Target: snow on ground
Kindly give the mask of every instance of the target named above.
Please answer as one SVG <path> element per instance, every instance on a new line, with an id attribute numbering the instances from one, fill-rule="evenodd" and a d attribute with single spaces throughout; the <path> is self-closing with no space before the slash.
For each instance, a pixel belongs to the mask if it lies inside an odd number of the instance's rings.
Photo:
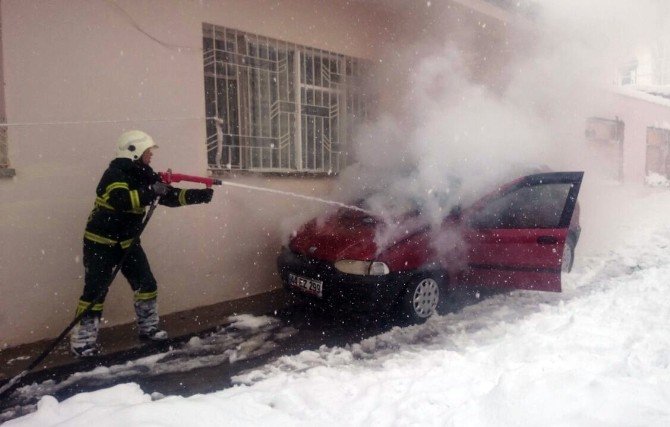
<path id="1" fill-rule="evenodd" d="M 30 401 L 31 397 L 54 394 L 75 384 L 87 383 L 98 384 L 111 379 L 128 378 L 139 375 L 149 376 L 175 372 L 188 372 L 202 367 L 219 365 L 226 362 L 231 363 L 263 355 L 274 349 L 278 342 L 286 339 L 296 332 L 294 328 L 284 326 L 278 319 L 266 316 L 237 315 L 228 317 L 227 324 L 202 337 L 195 336 L 183 345 L 173 348 L 166 352 L 151 355 L 134 360 L 130 360 L 123 364 L 110 366 L 101 366 L 87 372 L 77 372 L 59 383 L 52 380 L 22 386 L 18 390 L 19 400 Z M 0 417 L 0 423 L 3 419 L 4 412 Z"/>
<path id="2" fill-rule="evenodd" d="M 239 385 L 219 392 L 187 398 L 171 396 L 154 401 L 135 384 L 125 384 L 90 393 L 83 393 L 59 403 L 52 397 L 43 397 L 34 413 L 9 422 L 6 426 L 67 426 L 214 425 L 304 426 L 321 425 L 449 425 L 482 426 L 537 425 L 550 426 L 613 425 L 670 426 L 670 240 L 670 222 L 663 216 L 670 211 L 670 193 L 656 189 L 640 195 L 639 190 L 614 187 L 586 194 L 582 204 L 583 241 L 578 248 L 575 271 L 564 277 L 564 292 L 559 294 L 519 291 L 492 297 L 452 314 L 433 317 L 423 325 L 392 329 L 388 332 L 342 348 L 322 348 L 279 360 L 235 378 Z"/>

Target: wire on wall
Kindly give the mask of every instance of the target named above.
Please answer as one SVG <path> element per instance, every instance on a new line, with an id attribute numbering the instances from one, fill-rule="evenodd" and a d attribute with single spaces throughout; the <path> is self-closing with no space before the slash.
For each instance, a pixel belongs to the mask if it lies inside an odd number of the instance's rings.
<path id="1" fill-rule="evenodd" d="M 203 50 L 202 47 L 198 47 L 179 45 L 168 43 L 164 41 L 159 39 L 148 32 L 142 28 L 138 22 L 122 7 L 112 0 L 105 0 L 109 5 L 123 16 L 130 22 L 131 26 L 155 42 L 166 48 L 179 51 L 184 50 L 193 51 L 197 51 L 201 52 Z"/>

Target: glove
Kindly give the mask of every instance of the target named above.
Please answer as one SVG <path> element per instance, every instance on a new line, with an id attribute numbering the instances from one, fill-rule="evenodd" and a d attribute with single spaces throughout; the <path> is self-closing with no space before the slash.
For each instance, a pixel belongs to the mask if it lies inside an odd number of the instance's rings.
<path id="1" fill-rule="evenodd" d="M 189 190 L 188 199 L 191 204 L 208 203 L 211 201 L 214 191 L 210 187 L 206 189 L 193 189 Z"/>
<path id="2" fill-rule="evenodd" d="M 157 195 L 159 196 L 163 196 L 167 194 L 171 187 L 161 182 L 155 182 L 151 187 L 152 191 Z"/>

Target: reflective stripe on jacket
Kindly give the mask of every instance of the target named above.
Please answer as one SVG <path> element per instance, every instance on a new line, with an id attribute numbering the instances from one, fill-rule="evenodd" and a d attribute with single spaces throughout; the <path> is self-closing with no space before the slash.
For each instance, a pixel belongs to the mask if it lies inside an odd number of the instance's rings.
<path id="1" fill-rule="evenodd" d="M 109 166 L 101 178 L 96 190 L 96 196 L 93 209 L 89 217 L 84 235 L 85 239 L 99 244 L 112 245 L 120 244 L 124 248 L 128 247 L 139 230 L 147 207 L 154 201 L 155 194 L 150 187 L 159 180 L 159 176 L 147 165 L 124 158 L 117 158 L 110 162 Z M 199 190 L 189 190 L 170 187 L 168 193 L 162 196 L 159 203 L 169 207 L 177 207 L 195 203 L 194 198 L 190 193 Z"/>

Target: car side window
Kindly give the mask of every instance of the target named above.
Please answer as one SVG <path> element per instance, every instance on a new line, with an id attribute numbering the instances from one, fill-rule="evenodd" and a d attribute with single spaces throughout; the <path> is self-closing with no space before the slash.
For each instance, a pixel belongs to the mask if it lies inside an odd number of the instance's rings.
<path id="1" fill-rule="evenodd" d="M 498 228 L 507 229 L 554 228 L 558 227 L 572 184 L 564 183 L 556 183 L 552 184 L 541 184 L 519 188 L 492 200 L 471 217 L 470 225 L 475 228 L 482 229 L 494 229 Z"/>

